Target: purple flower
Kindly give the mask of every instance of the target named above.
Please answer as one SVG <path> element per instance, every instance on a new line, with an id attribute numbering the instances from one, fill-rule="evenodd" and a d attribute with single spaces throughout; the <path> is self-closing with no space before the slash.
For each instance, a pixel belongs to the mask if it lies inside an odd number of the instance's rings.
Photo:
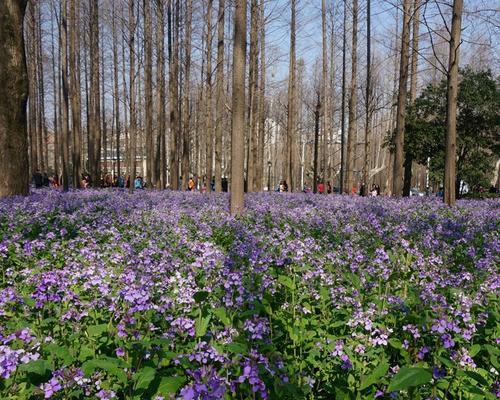
<path id="1" fill-rule="evenodd" d="M 55 378 L 51 378 L 51 380 L 50 381 L 46 383 L 41 385 L 40 388 L 44 393 L 44 396 L 47 400 L 47 398 L 51 398 L 54 394 L 62 389 L 62 387 L 58 380 Z"/>

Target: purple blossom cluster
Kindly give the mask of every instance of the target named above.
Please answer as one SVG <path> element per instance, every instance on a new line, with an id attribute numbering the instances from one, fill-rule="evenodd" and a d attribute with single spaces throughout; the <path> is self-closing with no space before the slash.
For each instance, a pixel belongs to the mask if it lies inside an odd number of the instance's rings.
<path id="1" fill-rule="evenodd" d="M 449 396 L 469 398 L 461 392 L 472 386 L 485 393 L 498 393 L 498 371 L 494 363 L 498 341 L 495 331 L 500 283 L 499 200 L 459 201 L 455 208 L 447 208 L 434 199 L 357 198 L 306 194 L 254 194 L 246 196 L 246 213 L 239 219 L 230 218 L 227 195 L 149 191 L 133 194 L 116 190 L 86 192 L 39 191 L 27 197 L 0 200 L 0 377 L 5 381 L 0 398 L 9 397 L 19 384 L 44 398 L 60 397 L 62 392 L 102 399 L 124 398 L 132 393 L 137 398 L 219 399 L 229 396 L 237 398 L 336 398 L 350 391 L 351 398 L 387 398 L 398 395 L 389 385 L 406 368 L 423 368 L 430 380 L 418 388 L 421 398 L 444 397 L 439 388 L 448 387 Z M 378 367 L 386 372 L 370 385 L 362 387 L 368 375 Z M 30 365 L 40 369 L 36 383 L 27 371 Z M 461 370 L 461 386 L 454 382 L 455 370 Z"/>

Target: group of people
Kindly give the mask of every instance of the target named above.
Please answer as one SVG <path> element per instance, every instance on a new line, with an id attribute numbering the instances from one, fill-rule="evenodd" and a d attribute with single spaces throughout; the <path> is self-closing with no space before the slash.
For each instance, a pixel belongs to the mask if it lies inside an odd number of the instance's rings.
<path id="1" fill-rule="evenodd" d="M 56 188 L 60 186 L 59 179 L 57 175 L 48 175 L 47 172 L 41 172 L 37 169 L 33 174 L 32 179 L 33 185 L 37 188 L 47 187 L 51 187 Z"/>

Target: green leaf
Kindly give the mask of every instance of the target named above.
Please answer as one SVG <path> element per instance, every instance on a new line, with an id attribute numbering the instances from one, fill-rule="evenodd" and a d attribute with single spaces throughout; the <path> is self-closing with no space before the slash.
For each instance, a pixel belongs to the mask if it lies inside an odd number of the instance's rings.
<path id="1" fill-rule="evenodd" d="M 91 325 L 87 327 L 87 330 L 89 337 L 93 337 L 100 336 L 108 330 L 108 325 L 106 324 L 100 324 L 96 325 Z"/>
<path id="2" fill-rule="evenodd" d="M 205 317 L 200 319 L 197 319 L 195 326 L 196 331 L 196 335 L 197 337 L 201 337 L 205 335 L 207 331 L 208 327 L 211 317 L 211 315 L 209 315 Z"/>
<path id="3" fill-rule="evenodd" d="M 389 364 L 385 361 L 382 361 L 372 372 L 372 373 L 365 378 L 361 380 L 361 385 L 359 389 L 359 390 L 363 390 L 373 384 L 379 382 L 380 378 L 382 378 L 387 372 L 389 368 Z"/>
<path id="4" fill-rule="evenodd" d="M 292 279 L 289 277 L 285 275 L 279 275 L 278 278 L 278 282 L 285 286 L 286 287 L 291 290 L 293 290 L 295 289 L 295 285 Z"/>
<path id="5" fill-rule="evenodd" d="M 489 387 L 489 385 L 485 378 L 483 376 L 476 372 L 475 371 L 467 370 L 468 371 L 464 371 L 464 374 L 470 378 L 471 378 L 482 385 L 486 387 Z"/>
<path id="6" fill-rule="evenodd" d="M 177 392 L 183 385 L 186 380 L 184 377 L 163 377 L 160 382 L 156 395 L 172 394 Z"/>
<path id="7" fill-rule="evenodd" d="M 136 391 L 146 390 L 154 379 L 156 374 L 156 370 L 152 367 L 146 366 L 138 371 L 134 376 L 133 379 L 134 379 L 136 383 L 135 388 Z"/>
<path id="8" fill-rule="evenodd" d="M 234 342 L 227 344 L 226 347 L 229 352 L 237 354 L 246 354 L 248 350 L 247 346 L 243 343 L 235 342 Z"/>
<path id="9" fill-rule="evenodd" d="M 209 294 L 209 292 L 205 291 L 199 291 L 195 293 L 193 297 L 197 303 L 201 303 L 208 298 Z"/>
<path id="10" fill-rule="evenodd" d="M 74 360 L 74 359 L 67 348 L 60 346 L 55 343 L 50 343 L 44 347 L 45 351 L 51 355 L 51 356 L 57 360 L 59 360 L 63 361 L 66 366 L 73 364 Z"/>
<path id="11" fill-rule="evenodd" d="M 90 348 L 87 346 L 81 346 L 80 348 L 80 352 L 78 358 L 81 361 L 85 361 L 93 357 L 94 355 L 94 351 Z"/>
<path id="12" fill-rule="evenodd" d="M 38 359 L 30 362 L 26 364 L 23 364 L 19 366 L 19 371 L 24 372 L 28 374 L 33 374 L 41 376 L 43 376 L 47 374 L 51 371 L 51 367 L 49 362 L 46 360 L 42 359 Z"/>
<path id="13" fill-rule="evenodd" d="M 470 348 L 469 353 L 470 356 L 473 357 L 478 354 L 481 350 L 481 345 L 477 344 L 475 344 Z"/>
<path id="14" fill-rule="evenodd" d="M 125 384 L 127 381 L 127 376 L 124 369 L 127 366 L 120 360 L 112 358 L 100 358 L 90 360 L 83 363 L 81 368 L 85 375 L 89 376 L 97 369 L 101 369 L 105 371 L 109 374 L 117 378 L 121 383 Z"/>
<path id="15" fill-rule="evenodd" d="M 415 387 L 429 382 L 432 378 L 432 374 L 428 370 L 421 368 L 414 368 L 403 367 L 399 371 L 393 378 L 388 388 L 388 392 L 397 391 L 406 389 L 410 387 Z"/>
<path id="16" fill-rule="evenodd" d="M 396 349 L 400 349 L 402 348 L 402 344 L 400 340 L 399 339 L 391 338 L 393 339 L 389 339 L 389 343 L 391 346 L 392 347 Z"/>
<path id="17" fill-rule="evenodd" d="M 223 308 L 215 308 L 217 309 L 212 309 L 211 312 L 213 314 L 218 318 L 219 318 L 222 323 L 226 326 L 230 326 L 231 324 L 231 322 L 227 315 L 226 310 Z"/>

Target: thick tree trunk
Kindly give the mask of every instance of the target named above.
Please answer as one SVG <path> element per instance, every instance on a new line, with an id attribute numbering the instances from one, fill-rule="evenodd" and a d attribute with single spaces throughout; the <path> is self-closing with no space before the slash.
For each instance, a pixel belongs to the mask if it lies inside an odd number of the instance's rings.
<path id="1" fill-rule="evenodd" d="M 27 1 L 3 0 L 0 4 L 0 54 L 9 56 L 0 56 L 0 172 L 0 197 L 16 195 L 27 195 L 29 191 L 29 172 L 26 106 L 28 95 L 28 82 L 23 33 L 23 24 Z"/>
<path id="2" fill-rule="evenodd" d="M 402 31 L 401 54 L 399 77 L 399 83 L 397 107 L 396 129 L 395 142 L 394 165 L 393 172 L 392 195 L 401 197 L 403 189 L 404 153 L 404 140 L 406 113 L 407 87 L 408 77 L 409 49 L 410 25 L 410 0 L 404 0 L 403 7 L 403 26 Z"/>
<path id="3" fill-rule="evenodd" d="M 190 77 L 191 71 L 191 58 L 192 24 L 192 15 L 193 13 L 192 0 L 187 0 L 186 11 L 184 49 L 184 79 L 183 106 L 182 110 L 183 116 L 183 126 L 182 155 L 182 190 L 187 191 L 190 175 L 190 154 L 191 126 L 190 122 L 191 114 L 190 96 L 191 92 L 191 81 Z"/>
<path id="4" fill-rule="evenodd" d="M 168 28 L 169 44 L 168 42 L 169 52 L 169 80 L 170 102 L 170 131 L 171 135 L 170 148 L 170 187 L 174 190 L 179 190 L 179 168 L 178 145 L 180 134 L 180 125 L 178 101 L 179 101 L 178 90 L 179 60 L 179 7 L 178 0 L 169 0 L 168 7 L 168 19 L 169 23 Z M 172 15 L 172 1 L 175 5 L 174 15 Z"/>
<path id="5" fill-rule="evenodd" d="M 70 57 L 69 61 L 70 67 L 70 81 L 72 128 L 72 166 L 73 186 L 79 189 L 81 178 L 81 100 L 79 66 L 79 37 L 80 33 L 78 28 L 79 26 L 76 9 L 77 7 L 77 0 L 70 0 L 70 21 L 71 25 L 70 34 Z"/>
<path id="6" fill-rule="evenodd" d="M 166 136 L 166 125 L 165 104 L 166 100 L 165 87 L 165 53 L 164 43 L 165 33 L 164 26 L 165 22 L 164 9 L 164 0 L 157 0 L 157 53 L 157 91 L 158 95 L 157 106 L 157 115 L 158 121 L 157 126 L 160 145 L 160 185 L 163 190 L 166 186 L 167 179 L 166 174 Z"/>
<path id="7" fill-rule="evenodd" d="M 328 67 L 327 44 L 326 8 L 326 0 L 322 0 L 322 77 L 323 91 L 322 95 L 323 101 L 323 149 L 322 162 L 323 180 L 324 186 L 326 189 L 327 179 L 327 166 L 328 144 L 328 140 L 330 129 L 330 110 L 328 92 L 329 83 L 328 76 Z M 314 186 L 317 184 L 314 181 Z"/>
<path id="8" fill-rule="evenodd" d="M 414 103 L 416 98 L 417 82 L 418 49 L 419 41 L 420 9 L 420 0 L 414 0 L 413 8 L 412 39 L 411 65 L 410 84 L 410 90 L 409 94 L 410 104 Z M 403 192 L 403 196 L 410 196 L 412 173 L 412 167 L 413 161 L 409 152 L 405 151 L 404 175 Z"/>
<path id="9" fill-rule="evenodd" d="M 151 0 L 143 0 L 144 28 L 144 52 L 145 58 L 144 63 L 145 85 L 145 115 L 146 161 L 146 179 L 149 187 L 156 187 L 156 175 L 154 169 L 154 157 L 155 159 L 153 132 L 153 106 L 152 69 L 152 32 L 151 9 Z"/>
<path id="10" fill-rule="evenodd" d="M 357 132 L 356 128 L 357 118 L 357 49 L 357 36 L 358 14 L 358 0 L 353 0 L 352 13 L 353 11 L 352 43 L 351 86 L 350 84 L 349 107 L 349 121 L 347 143 L 347 168 L 346 183 L 347 189 L 350 193 L 354 185 L 354 173 L 357 145 Z"/>
<path id="11" fill-rule="evenodd" d="M 54 42 L 54 33 L 56 30 L 53 23 L 54 18 L 53 15 L 55 11 L 55 7 L 51 6 L 51 42 L 52 64 L 53 97 L 53 125 L 54 147 L 53 151 L 54 157 L 53 167 L 55 176 L 59 176 L 59 166 L 58 135 L 58 119 L 57 104 L 58 82 L 58 77 L 56 65 L 56 54 Z"/>
<path id="12" fill-rule="evenodd" d="M 61 8 L 60 42 L 61 48 L 61 65 L 62 87 L 62 117 L 61 124 L 62 154 L 62 183 L 64 192 L 69 190 L 69 138 L 70 134 L 69 127 L 69 102 L 68 71 L 67 38 L 67 0 L 62 0 L 60 4 Z"/>
<path id="13" fill-rule="evenodd" d="M 447 104 L 446 127 L 446 140 L 445 163 L 444 186 L 444 202 L 449 206 L 455 205 L 456 199 L 456 187 L 457 183 L 456 170 L 456 129 L 457 107 L 458 82 L 459 49 L 461 37 L 461 23 L 463 7 L 463 0 L 454 0 L 451 33 L 449 45 L 449 63 L 447 85 Z"/>
<path id="14" fill-rule="evenodd" d="M 231 187 L 230 210 L 232 216 L 238 216 L 242 213 L 244 206 L 244 149 L 245 127 L 245 80 L 246 58 L 246 0 L 236 0 L 236 7 L 234 23 L 233 64 L 232 116 L 231 155 Z"/>
<path id="15" fill-rule="evenodd" d="M 264 158 L 266 123 L 266 108 L 265 93 L 266 79 L 265 36 L 266 32 L 265 25 L 265 5 L 264 0 L 260 0 L 260 72 L 259 95 L 258 128 L 258 140 L 256 176 L 256 184 L 255 191 L 263 191 L 264 173 Z"/>
<path id="16" fill-rule="evenodd" d="M 100 59 L 99 46 L 99 30 L 98 11 L 99 7 L 98 0 L 89 0 L 90 14 L 90 82 L 89 105 L 89 142 L 88 146 L 89 156 L 89 167 L 93 186 L 97 187 L 100 183 L 100 171 L 101 139 L 100 100 L 99 57 Z"/>
<path id="17" fill-rule="evenodd" d="M 369 175 L 368 177 L 370 166 L 370 144 L 372 125 L 372 104 L 371 61 L 371 0 L 367 0 L 367 70 L 365 102 L 365 128 L 364 151 L 363 177 L 362 182 L 365 186 L 365 195 L 369 189 Z"/>
<path id="18" fill-rule="evenodd" d="M 217 54 L 216 79 L 216 119 L 215 142 L 215 191 L 219 193 L 222 191 L 222 148 L 224 112 L 224 104 L 225 100 L 224 91 L 224 36 L 225 26 L 224 22 L 225 12 L 225 0 L 219 0 L 218 21 Z"/>
<path id="19" fill-rule="evenodd" d="M 112 47 L 113 55 L 113 80 L 114 84 L 113 88 L 114 94 L 113 93 L 114 107 L 115 128 L 116 144 L 116 173 L 118 177 L 121 175 L 121 159 L 120 161 L 121 153 L 121 132 L 120 119 L 119 86 L 118 63 L 118 39 L 116 25 L 115 4 L 115 0 L 113 0 L 112 7 L 112 29 L 113 43 Z"/>
<path id="20" fill-rule="evenodd" d="M 296 109 L 296 54 L 295 50 L 296 42 L 296 0 L 291 0 L 291 23 L 290 46 L 289 79 L 288 87 L 287 128 L 286 153 L 285 170 L 284 175 L 286 178 L 290 192 L 296 190 L 296 184 L 295 180 L 296 176 L 295 170 L 297 165 L 297 154 Z"/>
<path id="21" fill-rule="evenodd" d="M 213 138 L 214 140 L 213 125 L 212 98 L 212 20 L 213 0 L 208 0 L 207 7 L 206 23 L 207 35 L 207 43 L 206 58 L 207 62 L 206 73 L 206 117 L 205 121 L 206 135 L 206 188 L 208 194 L 213 190 L 211 184 L 213 172 Z"/>
<path id="22" fill-rule="evenodd" d="M 339 193 L 342 194 L 346 191 L 345 184 L 345 171 L 346 167 L 345 152 L 345 113 L 346 91 L 346 62 L 347 28 L 347 6 L 344 0 L 343 17 L 343 37 L 342 60 L 342 90 L 341 113 L 341 159 L 340 172 L 339 189 Z M 350 188 L 346 189 L 349 190 Z"/>
<path id="23" fill-rule="evenodd" d="M 137 137 L 137 131 L 135 87 L 135 36 L 136 32 L 135 9 L 135 0 L 129 0 L 129 64 L 130 62 L 129 71 L 129 113 L 130 117 L 129 132 L 130 143 L 129 150 L 129 172 L 130 180 L 129 191 L 134 192 L 134 181 L 136 177 L 136 159 Z"/>

